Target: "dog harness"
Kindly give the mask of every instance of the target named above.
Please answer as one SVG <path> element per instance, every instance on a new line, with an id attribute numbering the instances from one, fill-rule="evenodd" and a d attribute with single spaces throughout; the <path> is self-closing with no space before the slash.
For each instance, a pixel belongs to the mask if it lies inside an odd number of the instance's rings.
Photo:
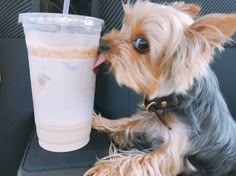
<path id="1" fill-rule="evenodd" d="M 149 113 L 155 114 L 163 124 L 164 125 L 170 130 L 172 130 L 172 129 L 168 123 L 164 120 L 164 114 L 171 111 L 176 110 L 179 103 L 178 99 L 176 94 L 171 94 L 168 96 L 157 98 L 153 98 L 155 99 L 149 100 L 145 95 L 143 98 L 143 104 L 146 109 Z"/>

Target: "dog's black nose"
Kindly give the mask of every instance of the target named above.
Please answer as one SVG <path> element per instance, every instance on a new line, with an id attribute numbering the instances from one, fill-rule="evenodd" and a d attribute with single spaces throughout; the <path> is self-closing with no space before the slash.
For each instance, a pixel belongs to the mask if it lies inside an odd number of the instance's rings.
<path id="1" fill-rule="evenodd" d="M 100 52 L 102 53 L 107 52 L 111 49 L 110 48 L 107 42 L 103 40 L 100 40 Z"/>

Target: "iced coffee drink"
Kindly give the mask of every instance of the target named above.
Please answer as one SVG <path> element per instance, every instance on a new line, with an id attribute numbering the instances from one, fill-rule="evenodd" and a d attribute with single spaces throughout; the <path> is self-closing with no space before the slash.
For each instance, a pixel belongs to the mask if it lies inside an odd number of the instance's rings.
<path id="1" fill-rule="evenodd" d="M 40 146 L 49 151 L 62 152 L 75 150 L 84 146 L 89 142 L 90 136 L 93 109 L 95 88 L 95 74 L 91 71 L 98 53 L 98 47 L 103 21 L 99 19 L 88 17 L 73 15 L 47 14 L 38 13 L 25 14 L 21 14 L 19 18 L 23 25 L 25 34 L 28 54 L 32 92 L 36 127 Z"/>

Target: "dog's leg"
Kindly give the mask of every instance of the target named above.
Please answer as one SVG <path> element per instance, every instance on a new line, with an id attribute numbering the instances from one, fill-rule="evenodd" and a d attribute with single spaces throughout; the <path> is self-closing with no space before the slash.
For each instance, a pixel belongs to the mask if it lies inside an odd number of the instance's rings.
<path id="1" fill-rule="evenodd" d="M 146 129 L 145 123 L 149 123 L 150 122 L 150 118 L 139 115 L 138 114 L 128 118 L 122 118 L 114 120 L 108 119 L 94 113 L 93 116 L 93 128 L 101 132 L 107 133 L 114 141 L 118 146 L 122 148 L 128 146 L 126 145 L 132 146 L 133 142 L 136 140 L 137 134 L 141 134 L 145 133 Z"/>
<path id="2" fill-rule="evenodd" d="M 172 148 L 169 144 L 163 144 L 160 148 L 148 153 L 137 151 L 131 151 L 124 153 L 114 153 L 114 154 L 104 158 L 97 162 L 95 166 L 87 171 L 84 176 L 176 176 L 182 170 L 183 156 L 173 153 Z"/>
<path id="3" fill-rule="evenodd" d="M 93 115 L 93 122 L 92 124 L 93 128 L 101 132 L 103 132 L 109 134 L 119 132 L 136 125 L 142 118 L 136 116 L 120 118 L 120 119 L 113 120 L 102 117 L 102 116 L 95 113 Z"/>
<path id="4" fill-rule="evenodd" d="M 169 130 L 164 126 L 160 123 L 158 119 L 149 119 L 148 124 L 145 124 L 143 120 L 135 122 L 137 123 L 133 128 L 144 130 L 141 128 L 145 127 L 147 134 L 155 133 L 154 129 L 157 129 L 163 137 L 164 141 L 158 148 L 150 152 L 144 152 L 135 150 L 127 151 L 119 151 L 114 147 L 110 155 L 98 161 L 93 168 L 89 169 L 85 174 L 85 176 L 127 176 L 175 176 L 179 173 L 185 170 L 195 170 L 190 164 L 186 167 L 186 162 L 184 158 L 185 155 L 188 151 L 189 144 L 188 143 L 188 136 L 187 129 L 183 123 L 179 121 L 175 120 L 168 120 L 173 130 Z M 111 123 L 110 127 L 114 127 L 115 130 L 117 128 L 111 125 L 115 123 Z M 126 128 L 130 128 L 127 125 Z"/>
<path id="5" fill-rule="evenodd" d="M 173 168 L 175 167 L 170 165 L 171 158 L 168 154 L 167 149 L 168 151 L 167 146 L 163 145 L 157 150 L 148 153 L 140 152 L 132 152 L 125 154 L 114 154 L 101 160 L 96 163 L 96 165 L 85 173 L 85 176 L 112 176 L 110 175 L 117 176 L 170 176 L 174 175 L 169 173 L 172 171 L 166 168 L 168 167 Z"/>

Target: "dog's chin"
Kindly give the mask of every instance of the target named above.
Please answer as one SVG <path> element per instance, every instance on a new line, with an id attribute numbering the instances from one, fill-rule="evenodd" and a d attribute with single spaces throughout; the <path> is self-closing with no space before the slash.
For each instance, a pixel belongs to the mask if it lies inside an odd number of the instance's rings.
<path id="1" fill-rule="evenodd" d="M 105 62 L 105 66 L 108 71 L 112 72 L 112 66 L 111 62 L 110 62 L 106 60 Z"/>

